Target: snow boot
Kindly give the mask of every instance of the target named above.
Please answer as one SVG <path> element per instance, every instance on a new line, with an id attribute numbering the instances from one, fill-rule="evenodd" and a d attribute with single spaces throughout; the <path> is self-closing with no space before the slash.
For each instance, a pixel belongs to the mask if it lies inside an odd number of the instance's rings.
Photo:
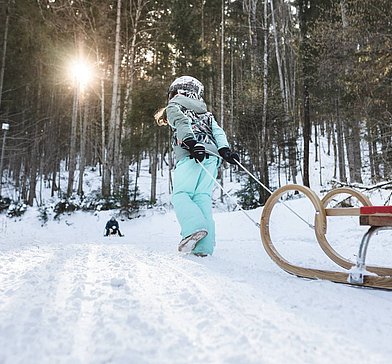
<path id="1" fill-rule="evenodd" d="M 201 253 L 191 253 L 195 256 L 200 257 L 207 257 L 208 255 L 209 254 Z"/>
<path id="2" fill-rule="evenodd" d="M 205 230 L 201 230 L 192 234 L 181 240 L 178 247 L 178 251 L 182 252 L 183 253 L 189 253 L 193 250 L 197 243 L 207 235 L 207 231 Z"/>

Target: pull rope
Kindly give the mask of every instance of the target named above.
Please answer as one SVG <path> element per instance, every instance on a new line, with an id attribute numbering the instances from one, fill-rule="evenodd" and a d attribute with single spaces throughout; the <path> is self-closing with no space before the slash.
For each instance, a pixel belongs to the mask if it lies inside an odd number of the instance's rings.
<path id="1" fill-rule="evenodd" d="M 256 182 L 268 192 L 272 195 L 274 193 L 260 181 L 246 168 L 238 161 L 234 159 L 237 165 L 245 171 L 249 176 L 253 178 L 255 182 Z M 277 201 L 282 204 L 307 225 L 309 227 L 314 230 L 315 226 L 311 224 L 307 221 L 289 206 L 283 201 L 280 199 Z M 221 158 L 220 156 L 215 153 L 209 151 L 209 153 L 218 157 Z"/>
<path id="2" fill-rule="evenodd" d="M 221 185 L 216 179 L 204 166 L 201 162 L 197 160 L 198 163 L 206 173 L 208 175 L 209 175 L 216 185 L 221 189 L 224 194 L 228 196 L 231 200 L 233 200 L 236 206 L 240 211 L 244 213 L 246 217 L 256 225 L 256 227 L 260 228 L 260 224 L 257 222 L 240 206 L 238 204 L 234 199 Z"/>
<path id="3" fill-rule="evenodd" d="M 260 181 L 249 171 L 242 165 L 239 161 L 235 160 L 238 166 L 239 166 L 247 173 L 260 185 L 268 192 L 271 194 L 274 193 L 268 188 Z M 282 204 L 294 214 L 307 225 L 312 229 L 314 230 L 315 227 L 307 221 L 289 206 L 283 201 L 279 199 L 278 202 Z"/>

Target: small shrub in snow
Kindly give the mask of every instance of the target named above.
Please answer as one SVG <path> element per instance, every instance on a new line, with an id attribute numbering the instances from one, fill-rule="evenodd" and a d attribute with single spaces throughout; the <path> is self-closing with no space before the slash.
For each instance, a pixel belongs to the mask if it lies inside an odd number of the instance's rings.
<path id="1" fill-rule="evenodd" d="M 108 198 L 103 198 L 99 191 L 94 191 L 88 195 L 84 196 L 80 204 L 80 208 L 85 211 L 93 211 L 91 210 L 100 211 L 109 210 L 113 209 L 117 209 L 121 207 L 120 199 L 115 196 L 112 196 Z"/>
<path id="2" fill-rule="evenodd" d="M 49 218 L 48 212 L 48 208 L 44 206 L 39 208 L 39 219 L 42 223 L 42 226 L 46 224 Z"/>
<path id="3" fill-rule="evenodd" d="M 55 216 L 53 217 L 56 219 L 62 214 L 66 213 L 70 213 L 80 209 L 79 205 L 70 200 L 64 199 L 61 200 L 61 201 L 57 203 L 54 207 Z"/>
<path id="4" fill-rule="evenodd" d="M 70 198 L 64 198 L 59 201 L 54 207 L 55 216 L 53 217 L 56 219 L 62 214 L 66 213 L 68 214 L 75 211 L 79 210 L 88 211 L 102 211 L 107 210 L 118 209 L 122 207 L 121 202 L 119 197 L 113 196 L 107 198 L 103 198 L 99 192 L 95 191 L 87 195 L 80 197 L 75 195 Z"/>
<path id="5" fill-rule="evenodd" d="M 0 212 L 4 211 L 8 209 L 12 202 L 11 199 L 6 197 L 7 198 L 1 198 L 0 196 Z"/>
<path id="6" fill-rule="evenodd" d="M 8 206 L 7 216 L 10 217 L 19 217 L 23 215 L 27 209 L 27 205 L 21 202 L 17 203 L 11 203 L 9 207 Z"/>

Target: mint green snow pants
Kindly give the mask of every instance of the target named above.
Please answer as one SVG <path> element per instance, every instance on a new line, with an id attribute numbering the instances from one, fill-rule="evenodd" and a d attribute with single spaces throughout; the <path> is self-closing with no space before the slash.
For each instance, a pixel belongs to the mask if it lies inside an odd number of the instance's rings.
<path id="1" fill-rule="evenodd" d="M 202 230 L 208 230 L 207 236 L 198 242 L 192 253 L 199 253 L 211 255 L 213 252 L 215 244 L 215 223 L 212 216 L 212 191 L 214 183 L 213 179 L 206 172 L 196 160 L 185 157 L 177 163 L 174 171 L 172 203 L 179 223 L 181 227 L 181 234 L 183 238 L 188 236 L 197 231 Z M 218 169 L 219 158 L 210 156 L 208 159 L 204 159 L 202 163 L 209 173 L 216 178 Z"/>

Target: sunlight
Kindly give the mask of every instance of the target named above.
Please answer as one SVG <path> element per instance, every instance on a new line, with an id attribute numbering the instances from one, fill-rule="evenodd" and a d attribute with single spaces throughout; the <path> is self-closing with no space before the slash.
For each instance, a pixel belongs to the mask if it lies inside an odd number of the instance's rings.
<path id="1" fill-rule="evenodd" d="M 93 75 L 92 68 L 86 61 L 81 59 L 77 59 L 77 60 L 72 61 L 69 67 L 69 71 L 71 78 L 76 85 L 77 85 L 83 90 L 92 79 Z"/>

